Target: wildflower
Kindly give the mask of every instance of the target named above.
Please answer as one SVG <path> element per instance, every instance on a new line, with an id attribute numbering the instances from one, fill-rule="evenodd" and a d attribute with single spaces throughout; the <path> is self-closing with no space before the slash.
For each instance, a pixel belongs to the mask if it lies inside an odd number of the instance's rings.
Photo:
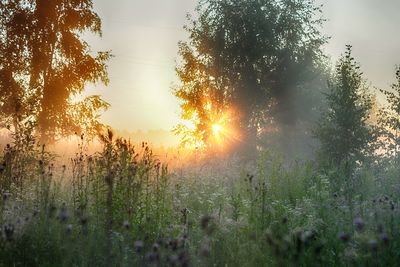
<path id="1" fill-rule="evenodd" d="M 88 222 L 88 217 L 84 216 L 81 216 L 79 220 L 79 221 L 82 226 L 86 226 Z"/>
<path id="2" fill-rule="evenodd" d="M 306 231 L 302 233 L 301 236 L 301 241 L 304 243 L 309 243 L 307 242 L 315 238 L 315 233 L 312 231 Z"/>
<path id="3" fill-rule="evenodd" d="M 186 208 L 185 208 L 181 210 L 182 216 L 182 223 L 185 224 L 187 223 L 187 219 L 189 212 L 190 211 Z"/>
<path id="4" fill-rule="evenodd" d="M 213 218 L 210 216 L 203 216 L 201 220 L 201 226 L 203 230 L 204 230 L 207 235 L 211 235 L 214 231 L 215 229 L 215 225 L 212 220 Z"/>
<path id="5" fill-rule="evenodd" d="M 65 223 L 68 219 L 69 218 L 67 210 L 65 203 L 63 203 L 63 205 L 61 209 L 60 210 L 60 214 L 59 212 L 58 219 L 61 221 L 59 222 Z"/>
<path id="6" fill-rule="evenodd" d="M 11 194 L 8 192 L 4 192 L 3 195 L 3 200 L 4 202 L 8 200 Z"/>
<path id="7" fill-rule="evenodd" d="M 130 229 L 130 225 L 129 221 L 125 220 L 123 223 L 123 229 L 124 227 L 127 231 L 128 230 Z"/>
<path id="8" fill-rule="evenodd" d="M 183 251 L 179 254 L 178 258 L 181 264 L 181 266 L 189 266 L 190 261 L 189 260 L 189 254 L 187 252 Z"/>
<path id="9" fill-rule="evenodd" d="M 136 251 L 137 253 L 138 251 L 138 253 L 142 251 L 144 247 L 144 245 L 143 241 L 139 240 L 138 240 L 134 242 L 134 247 Z"/>
<path id="10" fill-rule="evenodd" d="M 35 209 L 33 212 L 32 216 L 35 217 L 39 214 L 39 210 Z"/>
<path id="11" fill-rule="evenodd" d="M 159 254 L 154 252 L 150 252 L 145 255 L 146 261 L 148 261 L 150 263 L 158 262 L 160 258 Z"/>
<path id="12" fill-rule="evenodd" d="M 7 241 L 11 241 L 13 240 L 14 230 L 15 230 L 13 225 L 12 224 L 8 224 L 4 226 L 4 233 Z"/>
<path id="13" fill-rule="evenodd" d="M 209 216 L 203 216 L 201 219 L 201 227 L 204 231 L 205 230 L 209 227 L 209 224 L 212 218 Z"/>
<path id="14" fill-rule="evenodd" d="M 72 224 L 68 224 L 66 227 L 66 233 L 69 234 L 71 233 L 73 228 Z"/>
<path id="15" fill-rule="evenodd" d="M 390 244 L 389 243 L 389 238 L 387 234 L 385 233 L 381 233 L 379 236 L 380 240 L 386 245 Z"/>
<path id="16" fill-rule="evenodd" d="M 179 243 L 177 239 L 173 239 L 169 241 L 169 247 L 172 249 L 170 250 L 176 251 L 178 248 Z"/>
<path id="17" fill-rule="evenodd" d="M 153 252 L 158 252 L 160 247 L 161 246 L 157 243 L 154 243 L 152 247 Z"/>
<path id="18" fill-rule="evenodd" d="M 50 218 L 53 217 L 53 216 L 55 213 L 57 209 L 55 205 L 53 204 L 51 204 L 48 211 L 48 215 Z"/>
<path id="19" fill-rule="evenodd" d="M 345 232 L 341 232 L 340 234 L 339 232 L 339 239 L 344 242 L 348 242 L 350 240 L 350 236 L 346 233 Z"/>
<path id="20" fill-rule="evenodd" d="M 358 217 L 354 219 L 354 224 L 356 228 L 357 231 L 362 231 L 364 228 L 364 223 L 362 219 L 363 218 Z"/>
<path id="21" fill-rule="evenodd" d="M 176 266 L 178 262 L 179 258 L 178 255 L 174 254 L 170 255 L 167 259 L 168 261 L 171 265 L 172 266 Z"/>

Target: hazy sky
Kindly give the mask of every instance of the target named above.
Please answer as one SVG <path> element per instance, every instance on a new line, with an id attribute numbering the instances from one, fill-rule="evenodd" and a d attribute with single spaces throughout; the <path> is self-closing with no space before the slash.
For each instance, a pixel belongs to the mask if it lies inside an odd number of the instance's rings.
<path id="1" fill-rule="evenodd" d="M 186 22 L 186 13 L 192 13 L 196 4 L 196 0 L 94 0 L 95 9 L 103 20 L 103 35 L 101 39 L 90 36 L 86 39 L 92 46 L 93 50 L 111 50 L 115 57 L 109 62 L 109 74 L 111 82 L 108 87 L 98 86 L 89 90 L 90 94 L 101 94 L 105 100 L 111 104 L 111 108 L 104 114 L 103 121 L 115 128 L 133 131 L 139 129 L 170 129 L 179 121 L 179 109 L 178 102 L 171 93 L 171 85 L 177 81 L 174 70 L 178 50 L 177 46 L 178 40 L 184 40 L 188 37 L 182 27 Z M 324 4 L 324 17 L 328 19 L 322 31 L 331 38 L 325 49 L 334 61 L 342 53 L 346 44 L 352 44 L 354 48 L 354 55 L 359 62 L 365 75 L 374 86 L 387 87 L 394 79 L 394 68 L 396 64 L 400 64 L 400 15 L 400 0 L 318 0 Z"/>

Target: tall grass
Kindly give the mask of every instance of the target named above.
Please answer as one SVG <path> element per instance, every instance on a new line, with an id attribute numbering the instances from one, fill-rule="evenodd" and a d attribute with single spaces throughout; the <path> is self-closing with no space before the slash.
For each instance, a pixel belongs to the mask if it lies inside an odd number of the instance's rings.
<path id="1" fill-rule="evenodd" d="M 399 169 L 388 162 L 378 173 L 373 167 L 357 169 L 352 177 L 345 177 L 340 168 L 321 169 L 313 162 L 297 162 L 287 165 L 282 158 L 271 152 L 264 152 L 254 164 L 242 165 L 240 159 L 216 160 L 200 166 L 188 164 L 186 169 L 169 171 L 145 143 L 135 147 L 128 141 L 118 138 L 109 130 L 100 136 L 104 148 L 99 152 L 88 156 L 83 135 L 75 156 L 66 164 L 59 164 L 54 156 L 43 146 L 38 146 L 30 131 L 14 138 L 14 143 L 6 146 L 1 157 L 0 178 L 1 189 L 0 216 L 1 233 L 0 242 L 0 266 L 395 266 L 400 259 Z"/>

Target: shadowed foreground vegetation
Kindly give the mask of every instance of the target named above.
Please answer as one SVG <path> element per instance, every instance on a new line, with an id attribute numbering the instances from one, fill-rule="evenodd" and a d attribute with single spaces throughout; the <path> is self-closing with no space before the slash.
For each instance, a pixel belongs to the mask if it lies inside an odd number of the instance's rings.
<path id="1" fill-rule="evenodd" d="M 256 163 L 245 166 L 239 159 L 233 158 L 198 164 L 188 164 L 186 168 L 169 171 L 144 143 L 136 149 L 126 141 L 114 137 L 112 131 L 101 136 L 103 150 L 93 155 L 86 155 L 83 137 L 76 156 L 66 165 L 53 164 L 55 158 L 42 147 L 37 147 L 32 136 L 14 136 L 14 143 L 6 147 L 3 153 L 0 171 L 2 193 L 1 208 L 0 266 L 378 266 L 394 266 L 400 259 L 399 167 L 385 160 L 375 169 L 358 168 L 351 177 L 345 177 L 341 169 L 321 170 L 314 162 L 299 162 L 288 165 L 274 153 L 262 152 Z"/>

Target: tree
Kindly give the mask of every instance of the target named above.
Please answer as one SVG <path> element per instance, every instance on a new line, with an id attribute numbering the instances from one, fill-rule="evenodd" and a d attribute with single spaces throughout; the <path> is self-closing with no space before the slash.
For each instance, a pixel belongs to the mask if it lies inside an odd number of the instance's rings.
<path id="1" fill-rule="evenodd" d="M 240 138 L 243 145 L 255 147 L 260 132 L 267 127 L 267 121 L 282 125 L 292 125 L 303 119 L 308 120 L 311 116 L 312 105 L 316 87 L 311 85 L 317 80 L 322 81 L 323 65 L 324 57 L 320 47 L 326 42 L 326 38 L 320 34 L 319 27 L 323 20 L 318 16 L 322 12 L 312 1 L 288 0 L 255 0 L 245 1 L 223 0 L 202 0 L 197 7 L 198 18 L 190 21 L 190 26 L 185 27 L 190 35 L 189 42 L 180 42 L 179 53 L 182 62 L 177 68 L 177 73 L 181 83 L 174 89 L 175 94 L 181 101 L 182 119 L 192 122 L 192 127 L 182 124 L 175 129 L 178 134 L 183 134 L 185 142 L 198 141 L 207 144 L 213 135 L 215 123 L 226 124 L 230 135 L 234 135 L 234 141 Z M 306 101 L 311 104 L 302 105 Z"/>
<path id="2" fill-rule="evenodd" d="M 321 144 L 320 150 L 323 161 L 338 167 L 343 166 L 346 168 L 346 174 L 349 175 L 354 164 L 363 162 L 373 151 L 371 144 L 373 143 L 374 139 L 373 129 L 368 125 L 368 121 L 372 105 L 372 97 L 368 92 L 363 80 L 359 65 L 357 64 L 352 56 L 352 50 L 351 46 L 347 46 L 345 55 L 340 58 L 337 64 L 334 76 L 329 83 L 330 92 L 327 95 L 327 99 L 328 109 L 321 118 L 315 131 L 316 137 L 320 140 Z"/>
<path id="3" fill-rule="evenodd" d="M 92 132 L 101 125 L 98 120 L 98 111 L 107 108 L 108 104 L 98 96 L 90 96 L 78 102 L 73 99 L 83 92 L 86 84 L 99 82 L 108 83 L 107 68 L 106 63 L 110 56 L 109 52 L 92 53 L 89 44 L 82 40 L 80 35 L 88 31 L 101 36 L 101 21 L 99 17 L 93 10 L 92 0 L 0 0 L 0 110 L 3 116 L 3 120 L 14 126 L 16 130 L 20 121 L 35 121 L 37 131 L 43 141 L 55 140 L 54 138 L 83 130 Z"/>
<path id="4" fill-rule="evenodd" d="M 388 152 L 389 156 L 393 156 L 397 163 L 400 159 L 399 153 L 400 151 L 400 65 L 396 71 L 396 81 L 391 87 L 393 91 L 380 90 L 386 97 L 388 105 L 386 108 L 382 109 L 379 118 L 379 123 L 385 131 L 383 135 L 386 146 L 385 149 Z"/>

